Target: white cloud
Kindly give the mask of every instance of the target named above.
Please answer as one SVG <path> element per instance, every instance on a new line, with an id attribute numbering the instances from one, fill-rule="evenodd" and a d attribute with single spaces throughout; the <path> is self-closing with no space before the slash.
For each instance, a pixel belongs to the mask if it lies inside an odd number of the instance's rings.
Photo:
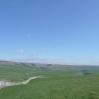
<path id="1" fill-rule="evenodd" d="M 43 50 L 47 50 L 47 48 L 42 48 Z"/>
<path id="2" fill-rule="evenodd" d="M 26 36 L 30 37 L 32 35 L 29 34 Z"/>
<path id="3" fill-rule="evenodd" d="M 16 51 L 19 53 L 23 53 L 25 51 L 22 49 Z"/>
<path id="4" fill-rule="evenodd" d="M 38 54 L 36 53 L 34 53 L 30 56 L 35 57 L 33 56 L 38 56 Z"/>
<path id="5" fill-rule="evenodd" d="M 41 49 L 45 50 L 50 50 L 52 48 L 50 47 L 45 47 Z"/>
<path id="6" fill-rule="evenodd" d="M 28 57 L 25 61 L 26 62 L 41 63 L 45 63 L 54 64 L 70 64 L 65 61 L 66 60 L 60 59 L 46 59 L 33 56 Z"/>
<path id="7" fill-rule="evenodd" d="M 36 58 L 39 56 L 37 53 L 36 53 L 34 53 L 30 55 L 27 59 L 33 60 L 31 59 Z"/>

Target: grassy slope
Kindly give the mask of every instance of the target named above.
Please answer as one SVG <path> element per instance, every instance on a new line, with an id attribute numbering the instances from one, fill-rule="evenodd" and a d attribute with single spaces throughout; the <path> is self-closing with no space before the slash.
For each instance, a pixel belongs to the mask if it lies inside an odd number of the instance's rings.
<path id="1" fill-rule="evenodd" d="M 27 79 L 32 76 L 36 76 L 41 75 L 45 78 L 40 78 L 33 80 L 29 83 L 26 85 L 22 85 L 10 87 L 7 87 L 1 90 L 0 93 L 0 99 L 99 99 L 99 87 L 98 89 L 99 83 L 99 74 L 95 74 L 84 76 L 75 76 L 81 74 L 79 72 L 63 71 L 45 70 L 43 70 L 43 71 L 33 67 L 24 67 L 16 66 L 18 67 L 8 66 L 0 66 L 0 79 L 5 79 L 13 81 L 19 81 Z M 26 75 L 26 73 L 30 73 L 30 75 Z"/>
<path id="2" fill-rule="evenodd" d="M 84 76 L 70 77 L 56 77 L 44 78 L 40 78 L 33 80 L 29 83 L 26 85 L 22 85 L 18 86 L 8 87 L 4 89 L 0 92 L 0 99 L 99 99 L 99 74 L 95 74 L 93 75 Z"/>
<path id="3" fill-rule="evenodd" d="M 64 76 L 71 75 L 75 73 L 74 71 L 67 71 L 69 72 L 57 70 L 56 71 L 54 70 L 49 70 L 51 69 L 46 70 L 42 70 L 42 69 L 36 67 L 24 66 L 12 66 L 6 65 L 2 66 L 1 64 L 0 69 L 0 79 L 4 79 L 12 81 L 16 81 L 14 82 L 18 81 L 22 81 L 28 79 L 29 77 L 38 76 L 42 76 L 46 77 L 53 76 L 59 76 L 57 75 L 62 76 Z M 29 75 L 26 74 L 29 73 Z"/>

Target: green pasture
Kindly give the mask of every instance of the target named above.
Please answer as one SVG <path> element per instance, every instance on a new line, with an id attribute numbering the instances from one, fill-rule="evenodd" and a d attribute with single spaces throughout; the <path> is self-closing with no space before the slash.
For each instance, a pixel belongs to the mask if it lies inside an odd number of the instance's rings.
<path id="1" fill-rule="evenodd" d="M 81 67 L 82 69 L 75 71 L 75 70 L 73 71 L 59 70 L 43 69 L 35 67 L 27 66 L 15 66 L 1 65 L 0 68 L 0 77 L 1 81 L 3 79 L 14 82 L 23 81 L 29 78 L 29 77 L 38 76 L 43 76 L 43 78 L 38 78 L 31 81 L 27 84 L 25 85 L 21 85 L 9 87 L 4 88 L 0 90 L 0 99 L 99 99 L 99 76 L 98 72 L 97 67 L 90 67 L 88 71 L 94 72 L 92 74 L 86 75 L 82 74 L 82 72 L 81 71 L 85 69 Z M 89 68 L 87 67 L 86 67 L 87 70 Z M 26 74 L 29 73 L 29 75 Z"/>

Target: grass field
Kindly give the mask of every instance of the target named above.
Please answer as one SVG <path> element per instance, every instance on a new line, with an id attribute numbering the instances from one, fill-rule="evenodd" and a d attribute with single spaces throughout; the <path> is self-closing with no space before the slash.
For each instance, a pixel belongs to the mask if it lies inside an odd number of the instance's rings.
<path id="1" fill-rule="evenodd" d="M 98 67 L 82 67 L 78 69 L 73 71 L 73 70 L 57 70 L 50 69 L 50 68 L 46 70 L 47 69 L 42 68 L 27 66 L 17 66 L 1 65 L 0 68 L 0 77 L 1 81 L 3 79 L 14 82 L 23 81 L 29 78 L 29 77 L 38 76 L 43 76 L 43 78 L 38 78 L 31 81 L 28 84 L 24 85 L 20 85 L 16 86 L 8 87 L 5 88 L 0 90 L 0 99 L 99 99 L 99 80 Z M 87 75 L 83 75 L 81 71 L 82 70 L 83 70 L 86 69 L 91 72 L 93 72 L 93 74 Z M 29 75 L 26 74 L 29 73 Z"/>

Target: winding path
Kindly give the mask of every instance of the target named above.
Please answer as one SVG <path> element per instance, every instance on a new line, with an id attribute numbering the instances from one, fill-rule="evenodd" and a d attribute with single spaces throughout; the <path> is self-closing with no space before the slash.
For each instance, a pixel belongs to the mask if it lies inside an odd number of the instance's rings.
<path id="1" fill-rule="evenodd" d="M 0 89 L 1 89 L 8 86 L 13 86 L 17 85 L 26 84 L 30 82 L 30 80 L 36 79 L 37 78 L 41 78 L 41 76 L 36 76 L 34 77 L 30 77 L 28 80 L 21 82 L 14 83 L 5 81 L 0 81 Z"/>

